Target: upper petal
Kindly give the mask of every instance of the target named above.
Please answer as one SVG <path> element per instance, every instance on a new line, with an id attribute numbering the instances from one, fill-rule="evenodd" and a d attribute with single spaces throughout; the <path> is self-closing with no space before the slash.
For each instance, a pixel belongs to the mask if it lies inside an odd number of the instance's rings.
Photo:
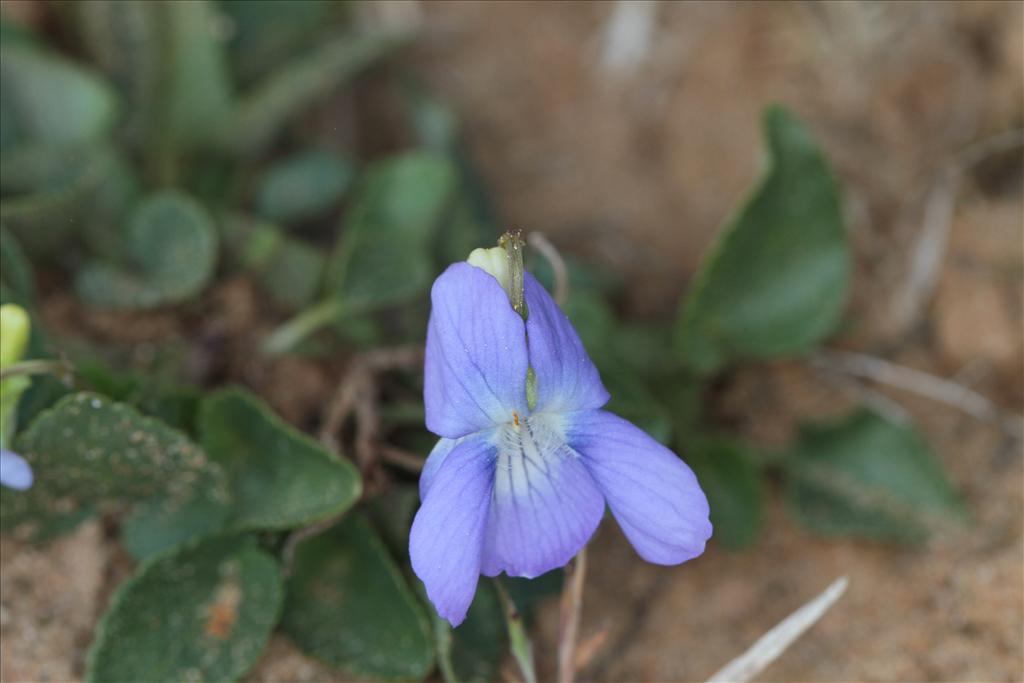
<path id="1" fill-rule="evenodd" d="M 31 487 L 33 482 L 33 474 L 31 468 L 25 459 L 13 452 L 5 449 L 0 449 L 0 484 L 16 490 L 25 490 Z"/>
<path id="2" fill-rule="evenodd" d="M 526 328 L 528 337 L 529 359 L 537 378 L 537 411 L 561 413 L 601 408 L 610 398 L 600 379 L 599 374 L 571 323 L 544 288 L 530 273 L 525 276 L 524 292 L 528 314 Z"/>
<path id="3" fill-rule="evenodd" d="M 482 548 L 493 486 L 496 449 L 487 438 L 469 438 L 452 448 L 434 476 L 424 501 L 414 519 L 410 534 L 409 552 L 413 569 L 425 585 L 428 596 L 441 616 L 455 626 L 463 621 L 475 594 L 480 572 Z"/>
<path id="4" fill-rule="evenodd" d="M 494 576 L 503 571 L 511 576 L 534 577 L 566 564 L 586 543 L 599 525 L 604 511 L 604 499 L 577 454 L 565 445 L 561 416 L 535 415 L 517 425 L 508 425 L 497 431 L 498 455 L 493 496 L 489 516 L 482 568 L 484 575 Z"/>
<path id="5" fill-rule="evenodd" d="M 452 264 L 435 282 L 432 291 L 432 309 L 428 325 L 424 379 L 425 416 L 428 429 L 439 436 L 457 438 L 512 419 L 513 411 L 526 414 L 525 382 L 528 364 L 524 322 L 511 306 L 505 293 L 496 279 L 482 270 L 466 263 Z"/>
<path id="6" fill-rule="evenodd" d="M 568 417 L 567 437 L 571 447 L 581 454 L 583 461 L 629 540 L 644 559 L 657 564 L 678 564 L 701 554 L 712 531 L 707 500 L 690 468 L 673 453 L 628 421 L 605 411 L 589 411 Z"/>

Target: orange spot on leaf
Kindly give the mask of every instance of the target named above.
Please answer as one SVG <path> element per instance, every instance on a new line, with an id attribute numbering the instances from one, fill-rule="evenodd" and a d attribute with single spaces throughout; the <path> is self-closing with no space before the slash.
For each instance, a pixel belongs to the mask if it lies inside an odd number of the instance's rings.
<path id="1" fill-rule="evenodd" d="M 223 640 L 230 636 L 238 616 L 238 608 L 241 598 L 241 590 L 233 581 L 223 585 L 218 592 L 216 598 L 209 608 L 209 615 L 205 627 L 205 632 L 208 636 Z"/>

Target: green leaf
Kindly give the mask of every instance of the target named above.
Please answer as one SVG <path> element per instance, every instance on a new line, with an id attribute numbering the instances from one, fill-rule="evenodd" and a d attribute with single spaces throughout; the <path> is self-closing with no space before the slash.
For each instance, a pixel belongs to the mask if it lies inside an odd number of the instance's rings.
<path id="1" fill-rule="evenodd" d="M 135 560 L 142 560 L 176 547 L 186 542 L 212 535 L 224 529 L 226 516 L 223 504 L 200 498 L 178 506 L 168 506 L 165 501 L 151 501 L 140 503 L 129 516 L 122 520 L 120 527 L 120 540 L 125 549 Z"/>
<path id="2" fill-rule="evenodd" d="M 692 369 L 707 375 L 735 360 L 801 354 L 832 332 L 839 322 L 848 297 L 850 260 L 842 222 L 839 191 L 827 162 L 803 124 L 781 107 L 768 108 L 764 118 L 764 134 L 770 165 L 756 190 L 724 229 L 711 253 L 704 259 L 677 323 L 677 350 L 682 360 Z"/>
<path id="3" fill-rule="evenodd" d="M 428 621 L 421 607 L 381 542 L 365 519 L 355 513 L 326 533 L 303 542 L 298 546 L 287 589 L 287 596 L 282 626 L 285 633 L 304 651 L 359 678 L 418 680 L 426 676 L 433 666 L 433 654 Z"/>
<path id="4" fill-rule="evenodd" d="M 447 683 L 487 683 L 498 679 L 498 672 L 508 648 L 508 639 L 503 609 L 494 586 L 491 581 L 481 581 L 464 622 L 454 629 L 442 618 L 434 613 L 435 637 L 438 649 L 437 657 L 442 674 Z"/>
<path id="5" fill-rule="evenodd" d="M 257 212 L 268 220 L 286 224 L 293 224 L 319 217 L 338 205 L 354 178 L 354 164 L 326 149 L 313 149 L 299 153 L 270 167 L 264 176 L 257 191 L 256 202 Z"/>
<path id="6" fill-rule="evenodd" d="M 158 115 L 161 80 L 161 65 L 160 52 L 162 27 L 158 16 L 162 11 L 158 5 L 147 0 L 92 0 L 67 5 L 73 26 L 85 51 L 106 75 L 117 90 L 125 106 L 125 114 L 118 133 L 136 145 L 144 142 Z"/>
<path id="7" fill-rule="evenodd" d="M 566 301 L 561 307 L 573 324 L 589 354 L 594 357 L 600 358 L 613 356 L 618 359 L 611 346 L 618 324 L 609 305 L 599 293 L 589 288 L 571 288 Z"/>
<path id="8" fill-rule="evenodd" d="M 113 124 L 116 111 L 115 98 L 109 86 L 95 73 L 76 64 L 27 45 L 4 42 L 0 47 L 0 126 L 5 154 L 17 145 L 36 143 L 55 145 L 75 144 L 97 139 L 106 133 Z"/>
<path id="9" fill-rule="evenodd" d="M 424 88 L 420 83 L 409 81 L 404 84 L 402 91 L 407 105 L 409 119 L 419 145 L 431 150 L 457 155 L 460 129 L 458 118 L 452 108 Z M 473 248 L 480 246 L 479 242 Z"/>
<path id="10" fill-rule="evenodd" d="M 229 47 L 235 72 L 241 81 L 249 81 L 275 67 L 297 50 L 308 45 L 312 37 L 324 29 L 336 30 L 340 11 L 344 9 L 344 3 L 327 0 L 225 0 L 219 5 L 233 23 L 234 29 L 229 41 Z"/>
<path id="11" fill-rule="evenodd" d="M 532 623 L 537 609 L 541 603 L 561 594 L 564 582 L 565 574 L 560 567 L 532 579 L 517 577 L 501 576 L 500 580 L 527 625 Z"/>
<path id="12" fill-rule="evenodd" d="M 619 360 L 603 360 L 598 366 L 605 386 L 612 397 L 604 408 L 630 421 L 661 443 L 669 443 L 673 432 L 673 419 L 668 409 L 633 370 Z"/>
<path id="13" fill-rule="evenodd" d="M 163 35 L 162 76 L 160 87 L 160 107 L 155 138 L 172 153 L 182 146 L 190 147 L 217 142 L 225 133 L 233 115 L 233 100 L 223 40 L 218 34 L 220 17 L 214 4 L 206 0 L 193 0 L 189 2 L 155 3 Z"/>
<path id="14" fill-rule="evenodd" d="M 35 298 L 35 282 L 32 266 L 15 236 L 0 224 L 0 284 L 7 293 L 4 303 L 10 302 L 18 304 L 25 308 L 30 308 Z"/>
<path id="15" fill-rule="evenodd" d="M 751 546 L 761 529 L 765 502 L 765 484 L 752 452 L 745 445 L 725 437 L 712 438 L 701 438 L 691 441 L 680 438 L 679 451 L 685 460 L 693 469 L 709 501 L 715 541 L 724 548 L 731 550 L 741 550 Z"/>
<path id="16" fill-rule="evenodd" d="M 265 148 L 288 120 L 297 113 L 305 110 L 340 87 L 357 74 L 391 52 L 405 41 L 405 37 L 388 34 L 366 34 L 335 38 L 302 55 L 287 62 L 279 67 L 240 100 L 231 143 L 236 151 L 255 156 Z"/>
<path id="17" fill-rule="evenodd" d="M 36 41 L 36 37 L 33 31 L 27 26 L 17 20 L 11 20 L 5 13 L 0 15 L 0 44 L 12 44 L 33 45 Z"/>
<path id="18" fill-rule="evenodd" d="M 97 629 L 96 636 L 89 653 L 85 680 L 91 682 L 136 681 L 235 681 L 245 674 L 258 660 L 278 619 L 283 597 L 281 572 L 276 560 L 258 548 L 250 537 L 216 537 L 148 562 L 119 588 Z"/>
<path id="19" fill-rule="evenodd" d="M 398 484 L 384 493 L 371 499 L 366 506 L 365 512 L 391 553 L 400 561 L 407 561 L 409 534 L 414 515 L 420 504 L 418 486 Z"/>
<path id="20" fill-rule="evenodd" d="M 202 401 L 198 421 L 200 441 L 211 457 L 221 464 L 228 473 L 234 488 L 235 505 L 231 521 L 232 528 L 251 529 L 286 529 L 341 514 L 357 501 L 361 493 L 361 483 L 358 472 L 350 463 L 335 456 L 317 442 L 285 423 L 254 395 L 239 388 L 228 388 L 210 395 Z"/>
<path id="21" fill-rule="evenodd" d="M 679 364 L 672 350 L 671 329 L 669 325 L 658 323 L 639 324 L 635 323 L 620 323 L 614 331 L 611 341 L 614 352 L 628 365 L 643 376 L 651 378 L 660 378 L 679 368 Z"/>
<path id="22" fill-rule="evenodd" d="M 891 422 L 865 409 L 834 423 L 807 426 L 802 429 L 797 443 L 785 461 L 786 497 L 789 508 L 798 521 L 812 531 L 826 535 L 918 542 L 934 531 L 947 529 L 966 520 L 966 509 L 925 442 L 912 427 Z"/>
<path id="23" fill-rule="evenodd" d="M 206 284 L 212 275 L 216 264 L 217 248 L 216 233 L 212 220 L 202 206 L 186 195 L 173 191 L 164 191 L 147 197 L 132 214 L 125 239 L 126 265 L 120 266 L 98 263 L 89 264 L 79 272 L 75 283 L 76 291 L 83 300 L 94 306 L 113 309 L 145 309 L 181 302 L 197 294 Z"/>
<path id="24" fill-rule="evenodd" d="M 3 496 L 0 500 L 4 527 L 45 524 L 48 518 L 63 516 L 76 508 L 148 501 L 159 502 L 160 508 L 170 514 L 185 507 L 202 503 L 206 506 L 208 527 L 212 530 L 221 527 L 228 513 L 229 497 L 222 469 L 184 435 L 151 418 L 144 417 L 131 408 L 90 392 L 81 392 L 64 397 L 50 409 L 40 414 L 17 439 L 15 450 L 23 455 L 32 464 L 36 479 L 31 489 L 16 496 Z"/>
<path id="25" fill-rule="evenodd" d="M 255 274 L 262 288 L 276 303 L 293 310 L 300 309 L 312 301 L 321 287 L 326 265 L 326 258 L 320 249 L 287 235 L 276 225 L 243 215 L 226 215 L 221 221 L 226 250 L 235 266 Z"/>
<path id="26" fill-rule="evenodd" d="M 124 130 L 133 142 L 143 144 L 145 152 L 162 178 L 169 177 L 177 157 L 198 145 L 216 142 L 225 132 L 233 114 L 233 101 L 222 39 L 218 35 L 218 15 L 214 5 L 206 0 L 156 3 L 138 0 L 92 0 L 76 5 L 76 24 L 87 50 L 116 85 L 128 104 L 128 115 Z"/>
<path id="27" fill-rule="evenodd" d="M 44 144 L 30 144 L 0 156 L 0 187 L 5 195 L 0 202 L 0 219 L 18 238 L 29 253 L 35 254 L 63 245 L 69 234 L 75 230 L 90 231 L 97 225 L 118 215 L 115 210 L 131 199 L 132 186 L 124 187 L 126 170 L 123 159 L 111 148 L 101 145 L 55 146 Z"/>
<path id="28" fill-rule="evenodd" d="M 433 271 L 430 248 L 439 220 L 451 197 L 455 182 L 455 171 L 446 157 L 426 152 L 413 152 L 397 155 L 374 163 L 366 172 L 329 265 L 327 279 L 327 293 L 339 298 L 347 311 L 364 311 L 405 302 L 419 295 L 428 287 Z"/>

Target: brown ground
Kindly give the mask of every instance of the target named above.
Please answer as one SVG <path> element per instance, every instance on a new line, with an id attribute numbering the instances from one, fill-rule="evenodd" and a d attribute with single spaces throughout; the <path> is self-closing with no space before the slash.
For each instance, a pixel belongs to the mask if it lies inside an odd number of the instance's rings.
<path id="1" fill-rule="evenodd" d="M 547 231 L 564 250 L 583 254 L 629 275 L 632 310 L 653 314 L 671 311 L 718 226 L 757 175 L 758 112 L 769 101 L 781 101 L 800 113 L 818 135 L 841 176 L 858 267 L 849 328 L 835 345 L 872 353 L 943 376 L 956 377 L 1015 415 L 1024 410 L 1024 238 L 1020 150 L 991 155 L 968 171 L 956 189 L 948 252 L 936 286 L 908 316 L 897 309 L 929 204 L 945 191 L 943 171 L 970 144 L 1024 124 L 1024 7 L 1021 3 L 787 4 L 662 4 L 647 59 L 630 76 L 614 75 L 600 68 L 603 32 L 612 3 L 459 3 L 423 4 L 424 37 L 414 56 L 427 77 L 462 114 L 471 148 L 508 224 Z M 716 549 L 682 568 L 659 568 L 640 562 L 613 524 L 604 526 L 593 544 L 580 640 L 598 644 L 580 673 L 583 680 L 667 681 L 703 679 L 840 574 L 850 576 L 850 590 L 827 616 L 760 678 L 790 681 L 1024 681 L 1024 470 L 1021 445 L 993 426 L 916 396 L 887 392 L 910 411 L 972 507 L 975 525 L 916 549 L 815 539 L 796 528 L 775 504 L 758 546 L 742 555 Z M 1 543 L 0 676 L 4 681 L 76 679 L 112 563 L 100 529 L 93 524 L 44 551 Z M 798 420 L 843 410 L 852 399 L 828 379 L 798 362 L 746 368 L 728 382 L 716 410 L 753 440 L 777 446 L 789 439 Z M 250 680 L 341 680 L 278 639 Z M 330 390 L 313 368 L 248 368 L 256 385 L 301 372 L 311 397 Z M 219 289 L 220 325 L 245 325 L 245 284 Z M 536 643 L 542 671 L 550 679 L 557 605 L 543 610 Z M 275 406 L 297 421 L 310 409 L 305 393 Z"/>

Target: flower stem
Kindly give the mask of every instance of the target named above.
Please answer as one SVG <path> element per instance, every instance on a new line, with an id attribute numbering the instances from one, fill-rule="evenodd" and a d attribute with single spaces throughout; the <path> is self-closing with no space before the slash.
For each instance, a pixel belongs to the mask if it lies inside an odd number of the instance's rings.
<path id="1" fill-rule="evenodd" d="M 558 306 L 563 306 L 566 302 L 569 292 L 569 283 L 568 270 L 565 262 L 555 246 L 548 240 L 544 233 L 537 231 L 532 231 L 527 238 L 527 243 L 534 247 L 550 263 L 554 276 L 554 286 L 553 297 Z"/>
<path id="2" fill-rule="evenodd" d="M 504 609 L 511 650 L 523 676 L 525 683 L 538 683 L 535 669 L 531 644 L 524 625 L 522 617 L 500 580 L 495 579 L 494 584 Z"/>
<path id="3" fill-rule="evenodd" d="M 575 676 L 575 651 L 582 604 L 586 570 L 586 547 L 584 546 L 566 570 L 567 575 L 562 594 L 558 654 L 558 683 L 573 683 Z"/>
<path id="4" fill-rule="evenodd" d="M 64 382 L 74 375 L 74 368 L 67 362 L 62 360 L 36 359 L 17 363 L 0 370 L 0 381 L 5 380 L 11 377 L 44 374 L 51 374 L 56 376 Z"/>
<path id="5" fill-rule="evenodd" d="M 264 341 L 262 347 L 263 352 L 268 355 L 278 355 L 288 352 L 310 335 L 341 316 L 344 311 L 344 306 L 342 300 L 335 298 L 329 298 L 302 312 L 274 330 Z"/>

